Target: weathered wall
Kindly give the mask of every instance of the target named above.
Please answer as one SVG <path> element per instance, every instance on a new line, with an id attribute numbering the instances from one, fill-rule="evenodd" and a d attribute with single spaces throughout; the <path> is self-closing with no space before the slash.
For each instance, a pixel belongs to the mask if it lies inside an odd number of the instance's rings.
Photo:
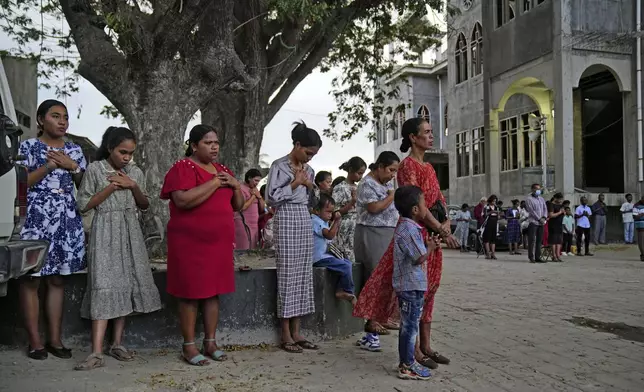
<path id="1" fill-rule="evenodd" d="M 519 11 L 514 19 L 496 29 L 495 8 L 495 1 L 482 1 L 482 7 L 483 29 L 488 31 L 489 42 L 499 43 L 485 46 L 485 58 L 491 60 L 485 64 L 489 64 L 490 77 L 494 77 L 520 65 L 545 55 L 553 50 L 553 11 L 552 7 L 553 1 L 547 1 L 524 13 Z M 516 7 L 522 10 L 521 6 Z"/>
<path id="2" fill-rule="evenodd" d="M 273 267 L 243 272 L 236 272 L 236 293 L 221 296 L 219 327 L 217 333 L 218 342 L 225 344 L 247 345 L 278 342 L 278 320 L 276 316 L 276 292 L 277 288 L 276 271 Z M 363 320 L 351 317 L 352 308 L 349 302 L 335 300 L 336 276 L 323 268 L 314 268 L 315 314 L 303 318 L 303 329 L 312 339 L 322 339 L 345 336 L 363 330 Z M 128 317 L 125 335 L 125 344 L 129 347 L 153 348 L 158 347 L 170 347 L 179 350 L 182 342 L 179 327 L 176 299 L 166 293 L 166 271 L 156 271 L 153 276 L 162 298 L 163 309 L 150 314 Z M 63 338 L 69 347 L 88 346 L 90 337 L 90 322 L 80 318 L 80 308 L 85 290 L 87 275 L 83 273 L 70 276 L 66 283 L 63 328 Z M 0 308 L 2 312 L 0 319 L 0 345 L 26 345 L 26 334 L 21 323 L 16 281 L 11 281 L 8 296 L 0 298 Z M 353 276 L 358 292 L 362 285 L 362 266 L 358 264 L 354 268 Z M 203 331 L 200 317 L 197 326 L 198 334 Z M 41 320 L 44 324 L 44 310 L 41 314 Z M 41 331 L 46 330 L 42 324 Z"/>
<path id="3" fill-rule="evenodd" d="M 481 196 L 489 192 L 485 174 L 472 176 L 457 177 L 456 155 L 455 151 L 456 143 L 456 134 L 463 131 L 467 131 L 484 126 L 484 94 L 483 73 L 471 77 L 471 52 L 468 52 L 468 79 L 462 83 L 456 84 L 456 76 L 455 47 L 459 34 L 464 34 L 469 48 L 471 44 L 471 35 L 476 23 L 481 21 L 481 1 L 475 1 L 471 9 L 462 12 L 447 23 L 452 27 L 448 33 L 448 86 L 447 93 L 448 115 L 447 127 L 449 132 L 448 143 L 450 150 L 449 179 L 450 177 L 449 198 L 451 204 L 457 204 L 478 202 Z M 484 37 L 483 50 L 483 60 L 487 59 L 488 44 Z M 485 26 L 482 34 L 486 35 Z M 486 131 L 486 139 L 489 136 Z"/>

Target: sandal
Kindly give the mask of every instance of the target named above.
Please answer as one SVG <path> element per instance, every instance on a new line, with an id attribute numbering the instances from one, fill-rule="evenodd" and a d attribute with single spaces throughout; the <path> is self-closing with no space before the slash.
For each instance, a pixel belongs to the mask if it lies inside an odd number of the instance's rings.
<path id="1" fill-rule="evenodd" d="M 91 353 L 85 360 L 74 367 L 74 370 L 81 371 L 85 371 L 94 369 L 99 368 L 104 366 L 104 359 L 102 354 L 98 353 Z"/>
<path id="2" fill-rule="evenodd" d="M 202 347 L 202 353 L 207 356 L 212 357 L 213 360 L 218 361 L 220 362 L 225 361 L 228 359 L 227 354 L 222 350 L 217 349 L 212 353 L 211 354 L 207 353 L 205 347 L 205 343 L 210 342 L 214 342 L 217 340 L 215 339 L 205 339 L 203 340 L 204 344 Z"/>
<path id="3" fill-rule="evenodd" d="M 303 340 L 295 342 L 296 345 L 303 349 L 310 350 L 319 350 L 320 347 L 306 340 Z"/>
<path id="4" fill-rule="evenodd" d="M 389 335 L 391 332 L 385 328 L 381 325 L 378 324 L 378 327 L 374 327 L 373 322 L 367 322 L 364 328 L 364 332 L 376 334 L 381 335 Z"/>
<path id="5" fill-rule="evenodd" d="M 56 357 L 63 359 L 68 359 L 72 358 L 72 350 L 64 347 L 55 347 L 49 343 L 45 344 L 45 349 L 50 353 Z"/>
<path id="6" fill-rule="evenodd" d="M 182 352 L 181 356 L 183 360 L 190 364 L 194 366 L 206 366 L 210 364 L 208 360 L 204 355 L 200 354 L 195 355 L 191 358 L 186 357 L 184 352 Z M 183 343 L 183 346 L 195 345 L 195 342 L 185 342 L 187 343 Z"/>
<path id="7" fill-rule="evenodd" d="M 437 369 L 438 367 L 438 363 L 436 363 L 433 359 L 428 356 L 424 356 L 419 360 L 416 361 L 421 365 L 426 367 L 430 369 Z"/>
<path id="8" fill-rule="evenodd" d="M 112 346 L 109 350 L 107 354 L 112 357 L 120 361 L 128 362 L 134 360 L 135 354 L 134 352 L 131 352 L 127 350 L 124 346 L 120 345 L 116 346 Z"/>
<path id="9" fill-rule="evenodd" d="M 448 365 L 450 362 L 450 360 L 436 351 L 432 351 L 429 355 L 427 355 L 429 358 L 438 364 L 444 365 Z"/>
<path id="10" fill-rule="evenodd" d="M 30 345 L 28 348 L 28 352 L 27 354 L 29 358 L 36 360 L 44 360 L 48 358 L 48 354 L 46 350 L 44 348 L 38 349 L 32 349 Z"/>
<path id="11" fill-rule="evenodd" d="M 302 347 L 301 347 L 297 344 L 293 342 L 285 342 L 280 345 L 280 348 L 287 352 L 292 353 L 302 353 L 303 351 Z"/>

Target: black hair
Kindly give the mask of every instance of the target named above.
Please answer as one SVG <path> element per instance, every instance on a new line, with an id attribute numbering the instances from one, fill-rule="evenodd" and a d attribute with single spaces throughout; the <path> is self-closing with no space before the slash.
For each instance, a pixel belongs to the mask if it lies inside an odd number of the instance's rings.
<path id="1" fill-rule="evenodd" d="M 365 167 L 366 168 L 367 167 L 366 163 L 361 157 L 355 156 L 350 159 L 342 164 L 339 168 L 341 170 L 348 172 L 354 172 L 352 173 L 358 172 L 361 168 Z"/>
<path id="2" fill-rule="evenodd" d="M 321 171 L 317 173 L 314 180 L 315 184 L 319 186 L 320 183 L 324 182 L 327 178 L 332 177 L 331 173 L 327 171 Z"/>
<path id="3" fill-rule="evenodd" d="M 511 202 L 514 206 L 516 204 L 520 204 L 520 200 L 518 199 L 515 199 L 511 200 Z"/>
<path id="4" fill-rule="evenodd" d="M 245 173 L 244 180 L 247 184 L 248 183 L 250 179 L 257 177 L 262 177 L 262 176 L 261 172 L 257 169 L 255 168 L 251 168 L 253 169 L 250 169 Z"/>
<path id="5" fill-rule="evenodd" d="M 566 206 L 565 208 L 564 206 L 564 210 L 571 210 L 571 207 L 570 206 Z"/>
<path id="6" fill-rule="evenodd" d="M 571 203 L 571 201 L 569 200 L 564 200 L 562 204 L 563 205 L 570 205 Z"/>
<path id="7" fill-rule="evenodd" d="M 413 207 L 418 206 L 423 195 L 422 191 L 419 187 L 412 185 L 403 186 L 396 189 L 394 196 L 394 204 L 400 215 L 407 218 L 411 218 L 412 212 Z"/>
<path id="8" fill-rule="evenodd" d="M 370 170 L 374 170 L 380 167 L 387 167 L 395 163 L 399 163 L 400 161 L 399 157 L 395 153 L 391 151 L 382 151 L 379 155 L 375 162 L 368 166 Z"/>
<path id="9" fill-rule="evenodd" d="M 464 203 L 461 208 L 462 209 L 469 209 L 469 205 L 466 203 Z"/>
<path id="10" fill-rule="evenodd" d="M 493 194 L 488 197 L 487 202 L 490 203 L 494 200 L 497 200 L 498 202 L 498 197 L 495 195 Z"/>
<path id="11" fill-rule="evenodd" d="M 265 193 L 267 185 L 265 184 L 260 187 L 260 195 L 263 197 L 265 197 Z"/>
<path id="12" fill-rule="evenodd" d="M 335 200 L 330 196 L 329 195 L 324 193 L 320 193 L 320 195 L 315 206 L 315 210 L 320 211 L 325 208 L 329 204 L 333 206 L 336 204 Z"/>
<path id="13" fill-rule="evenodd" d="M 294 146 L 297 142 L 302 147 L 322 147 L 322 141 L 320 135 L 314 129 L 308 128 L 304 122 L 300 121 L 294 123 L 294 127 L 291 132 L 292 141 Z"/>
<path id="14" fill-rule="evenodd" d="M 186 141 L 187 147 L 185 154 L 186 158 L 192 156 L 194 152 L 192 148 L 192 144 L 198 144 L 208 133 L 213 132 L 217 133 L 216 129 L 209 125 L 202 124 L 198 124 L 193 127 L 190 132 L 188 140 Z"/>
<path id="15" fill-rule="evenodd" d="M 345 181 L 346 179 L 347 178 L 343 176 L 339 176 L 334 179 L 331 186 L 332 186 L 332 188 Z"/>
<path id="16" fill-rule="evenodd" d="M 503 201 L 502 200 L 498 200 L 497 203 L 498 206 L 502 206 L 503 205 Z"/>
<path id="17" fill-rule="evenodd" d="M 538 183 L 533 183 L 531 186 L 531 190 L 535 190 L 536 187 L 541 185 Z"/>
<path id="18" fill-rule="evenodd" d="M 625 195 L 626 198 L 630 197 L 628 196 L 632 197 L 632 195 L 633 194 L 629 193 Z"/>
<path id="19" fill-rule="evenodd" d="M 422 124 L 427 122 L 427 120 L 421 117 L 417 117 L 415 118 L 411 118 L 407 120 L 403 123 L 401 134 L 403 139 L 400 147 L 400 151 L 404 153 L 408 151 L 411 147 L 411 142 L 410 135 L 418 135 L 419 129 Z"/>
<path id="20" fill-rule="evenodd" d="M 110 152 L 120 145 L 124 140 L 133 140 L 136 144 L 136 138 L 134 134 L 129 128 L 110 126 L 103 134 L 101 143 L 96 152 L 96 159 L 97 161 L 108 159 Z"/>
<path id="21" fill-rule="evenodd" d="M 67 110 L 67 108 L 65 104 L 57 100 L 49 99 L 44 101 L 38 106 L 36 114 L 36 118 L 38 129 L 37 137 L 43 136 L 43 131 L 41 121 L 40 123 L 40 118 L 44 118 L 51 108 L 57 106 L 61 106 Z"/>
<path id="22" fill-rule="evenodd" d="M 562 193 L 558 192 L 553 195 L 553 199 L 563 199 L 564 197 Z"/>

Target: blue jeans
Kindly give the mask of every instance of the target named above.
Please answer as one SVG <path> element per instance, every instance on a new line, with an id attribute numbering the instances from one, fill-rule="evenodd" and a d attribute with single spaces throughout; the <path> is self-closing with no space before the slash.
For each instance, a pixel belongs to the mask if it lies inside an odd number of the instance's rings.
<path id="1" fill-rule="evenodd" d="M 633 243 L 634 235 L 634 222 L 627 222 L 629 223 L 624 223 L 624 238 L 626 243 Z"/>
<path id="2" fill-rule="evenodd" d="M 397 292 L 401 319 L 399 335 L 399 351 L 400 363 L 409 366 L 415 362 L 415 345 L 416 339 L 419 329 L 419 323 L 424 301 L 425 291 L 404 291 L 402 292 Z"/>
<path id="3" fill-rule="evenodd" d="M 331 271 L 338 273 L 340 277 L 337 285 L 338 289 L 351 294 L 354 294 L 354 283 L 352 277 L 352 273 L 353 265 L 351 261 L 344 259 L 339 259 L 335 257 L 329 257 L 318 261 L 313 264 L 314 267 L 323 267 Z"/>

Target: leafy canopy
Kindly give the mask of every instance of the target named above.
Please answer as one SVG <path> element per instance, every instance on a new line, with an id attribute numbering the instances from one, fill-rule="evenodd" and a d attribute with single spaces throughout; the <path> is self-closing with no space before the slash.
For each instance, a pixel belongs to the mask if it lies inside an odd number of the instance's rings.
<path id="1" fill-rule="evenodd" d="M 325 131 L 326 135 L 346 140 L 371 124 L 372 120 L 402 108 L 385 107 L 385 100 L 396 97 L 398 90 L 376 88 L 391 75 L 397 65 L 384 48 L 393 43 L 395 58 L 410 62 L 416 61 L 420 54 L 438 43 L 444 32 L 429 21 L 438 14 L 446 11 L 445 0 L 236 0 L 234 4 L 235 19 L 230 32 L 237 40 L 235 48 L 246 68 L 252 70 L 247 49 L 242 48 L 245 40 L 260 39 L 266 44 L 252 48 L 263 56 L 261 80 L 267 87 L 266 103 L 269 108 L 268 122 L 286 101 L 299 82 L 317 67 L 324 73 L 337 68 L 341 75 L 333 79 L 331 92 L 337 103 L 336 109 L 328 115 L 331 127 Z M 71 0 L 0 0 L 0 29 L 13 40 L 15 46 L 0 53 L 30 58 L 39 63 L 39 79 L 43 88 L 55 89 L 57 96 L 67 96 L 78 91 L 78 67 L 80 59 L 72 35 L 64 20 L 61 4 Z M 149 42 L 150 30 L 163 27 L 186 43 L 174 46 L 177 52 L 174 60 L 179 63 L 188 61 L 182 50 L 189 50 L 205 19 L 193 7 L 205 4 L 195 0 L 79 0 L 84 6 L 91 7 L 99 20 L 91 23 L 101 25 L 116 50 L 128 61 L 130 66 L 145 64 L 145 48 L 156 43 Z M 106 106 L 101 113 L 110 118 L 120 117 L 115 106 Z M 194 20 L 176 20 L 171 24 L 163 19 L 172 15 L 189 16 Z M 243 10 L 255 10 L 251 17 Z"/>

